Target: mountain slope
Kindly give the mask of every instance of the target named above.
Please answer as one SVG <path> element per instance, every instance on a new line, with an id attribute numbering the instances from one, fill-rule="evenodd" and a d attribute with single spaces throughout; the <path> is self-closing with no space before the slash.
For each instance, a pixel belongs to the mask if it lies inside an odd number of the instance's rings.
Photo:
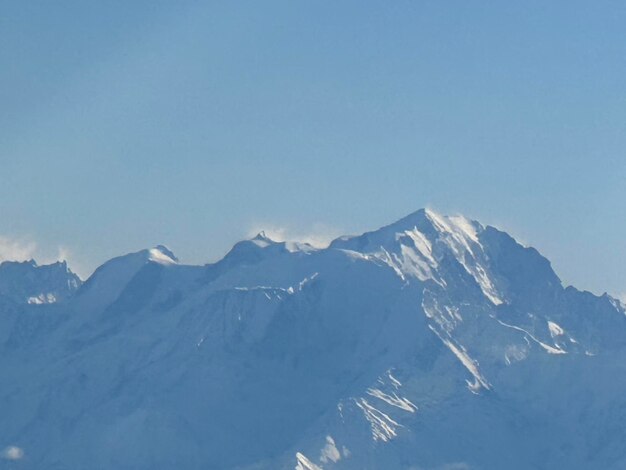
<path id="1" fill-rule="evenodd" d="M 72 297 L 54 305 L 1 307 L 0 314 L 15 319 L 1 341 L 0 373 L 6 383 L 0 392 L 0 445 L 23 450 L 23 458 L 4 461 L 13 468 L 96 469 L 184 468 L 189 469 L 370 469 L 625 468 L 625 414 L 626 315 L 622 305 L 607 295 L 600 297 L 563 286 L 545 258 L 500 231 L 460 217 L 447 217 L 422 209 L 389 226 L 355 237 L 341 237 L 322 250 L 303 244 L 274 242 L 263 234 L 237 244 L 223 260 L 208 266 L 184 266 L 163 246 L 106 262 Z"/>

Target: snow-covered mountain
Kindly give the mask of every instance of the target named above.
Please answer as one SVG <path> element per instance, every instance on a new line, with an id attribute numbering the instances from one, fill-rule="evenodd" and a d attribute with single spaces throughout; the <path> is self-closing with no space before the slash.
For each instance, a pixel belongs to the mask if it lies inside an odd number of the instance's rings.
<path id="1" fill-rule="evenodd" d="M 0 298 L 21 304 L 22 303 L 37 304 L 52 303 L 65 300 L 72 296 L 81 284 L 80 278 L 70 270 L 65 262 L 58 262 L 48 265 L 39 266 L 33 259 L 29 261 L 19 262 L 7 261 L 0 263 Z"/>
<path id="2" fill-rule="evenodd" d="M 422 209 L 386 227 L 354 237 L 341 237 L 322 250 L 306 244 L 273 241 L 263 234 L 238 243 L 220 262 L 204 266 L 184 266 L 163 246 L 116 258 L 104 264 L 79 288 L 44 306 L 24 302 L 0 303 L 0 405 L 0 449 L 6 447 L 0 466 L 29 469 L 409 469 L 626 469 L 626 310 L 617 300 L 564 287 L 546 259 L 499 230 L 459 216 L 447 217 Z M 43 286 L 31 292 L 49 292 Z"/>

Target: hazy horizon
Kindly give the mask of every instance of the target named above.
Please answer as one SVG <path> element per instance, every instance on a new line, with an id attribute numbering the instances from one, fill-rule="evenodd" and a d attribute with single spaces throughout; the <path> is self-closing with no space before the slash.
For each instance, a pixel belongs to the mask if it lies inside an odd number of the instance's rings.
<path id="1" fill-rule="evenodd" d="M 445 214 L 460 214 L 506 231 L 548 258 L 564 283 L 597 293 L 626 294 L 626 207 L 626 185 L 624 84 L 626 48 L 623 30 L 626 6 L 569 2 L 481 5 L 402 2 L 392 5 L 370 2 L 297 4 L 285 2 L 223 4 L 198 2 L 109 2 L 105 5 L 74 1 L 29 3 L 5 1 L 0 21 L 0 53 L 6 68 L 0 78 L 4 113 L 0 117 L 0 259 L 36 257 L 41 263 L 64 257 L 84 277 L 108 258 L 163 243 L 171 248 L 184 263 L 200 264 L 221 258 L 235 242 L 262 229 L 286 238 L 318 240 L 376 229 L 424 206 Z"/>

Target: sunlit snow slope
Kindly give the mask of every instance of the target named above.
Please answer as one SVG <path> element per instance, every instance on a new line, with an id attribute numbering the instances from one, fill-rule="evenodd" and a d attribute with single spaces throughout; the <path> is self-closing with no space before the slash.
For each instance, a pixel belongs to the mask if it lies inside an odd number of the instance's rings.
<path id="1" fill-rule="evenodd" d="M 20 469 L 435 469 L 625 469 L 626 459 L 626 312 L 617 300 L 564 287 L 546 259 L 534 249 L 522 246 L 507 234 L 459 216 L 447 217 L 422 209 L 386 227 L 354 237 L 341 237 L 322 250 L 305 244 L 272 241 L 263 234 L 238 243 L 219 263 L 203 266 L 184 266 L 163 246 L 116 258 L 103 265 L 83 284 L 63 265 L 67 278 L 50 286 L 36 276 L 8 275 L 16 268 L 0 264 L 0 467 Z"/>

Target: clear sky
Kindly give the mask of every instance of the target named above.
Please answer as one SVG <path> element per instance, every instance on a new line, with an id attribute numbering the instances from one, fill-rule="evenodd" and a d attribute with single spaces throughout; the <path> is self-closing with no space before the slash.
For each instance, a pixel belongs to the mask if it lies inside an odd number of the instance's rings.
<path id="1" fill-rule="evenodd" d="M 578 1 L 473 2 L 459 1 L 154 1 L 0 1 L 0 257 L 36 256 L 46 260 L 65 255 L 83 276 L 110 257 L 164 242 L 185 262 L 202 263 L 220 258 L 234 242 L 261 228 L 287 237 L 320 239 L 373 229 L 426 205 L 443 213 L 460 213 L 506 230 L 548 256 L 564 281 L 595 292 L 626 294 L 626 3 Z"/>

